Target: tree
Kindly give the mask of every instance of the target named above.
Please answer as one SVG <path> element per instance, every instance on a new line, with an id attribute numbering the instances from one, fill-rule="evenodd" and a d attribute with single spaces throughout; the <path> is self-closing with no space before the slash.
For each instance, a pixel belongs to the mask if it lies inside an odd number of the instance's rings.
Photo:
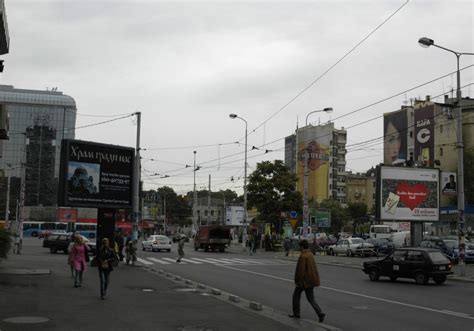
<path id="1" fill-rule="evenodd" d="M 368 221 L 369 219 L 367 215 L 368 208 L 366 203 L 362 202 L 356 202 L 354 203 L 349 203 L 347 210 L 353 222 L 353 233 L 357 233 L 357 226 L 358 224 L 362 224 Z"/>
<path id="2" fill-rule="evenodd" d="M 320 207 L 327 209 L 331 211 L 331 231 L 334 233 L 340 232 L 341 228 L 345 225 L 349 218 L 348 210 L 342 207 L 339 201 L 331 199 L 326 199 L 321 202 Z"/>
<path id="3" fill-rule="evenodd" d="M 189 223 L 189 218 L 192 214 L 192 210 L 189 204 L 188 197 L 178 196 L 172 188 L 167 186 L 157 188 L 158 199 L 161 204 L 161 209 L 164 213 L 165 206 L 164 204 L 166 200 L 166 220 L 172 223 L 183 224 Z"/>
<path id="4" fill-rule="evenodd" d="M 302 196 L 300 192 L 296 191 L 296 187 L 297 177 L 291 173 L 281 160 L 276 160 L 273 162 L 267 160 L 257 164 L 257 168 L 248 178 L 247 192 L 248 208 L 256 207 L 259 213 L 258 219 L 265 222 L 276 224 L 280 221 L 281 212 L 296 211 L 301 214 L 302 208 Z"/>

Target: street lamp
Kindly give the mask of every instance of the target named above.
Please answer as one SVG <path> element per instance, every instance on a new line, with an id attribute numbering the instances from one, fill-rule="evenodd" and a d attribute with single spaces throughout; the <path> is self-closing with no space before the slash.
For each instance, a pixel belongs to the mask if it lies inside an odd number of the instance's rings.
<path id="1" fill-rule="evenodd" d="M 197 219 L 197 201 L 196 182 L 196 155 L 197 151 L 193 151 L 194 157 L 194 166 L 193 171 L 194 175 L 193 194 L 193 232 L 196 231 Z"/>
<path id="2" fill-rule="evenodd" d="M 303 231 L 305 237 L 307 233 L 307 227 L 309 223 L 309 219 L 308 196 L 308 164 L 310 156 L 308 151 L 307 142 L 304 142 L 305 146 L 304 152 L 305 150 L 304 157 L 304 179 L 303 202 Z M 332 107 L 328 107 L 323 109 L 313 111 L 307 114 L 305 124 L 307 127 L 308 123 L 308 116 L 314 113 L 321 112 L 331 113 L 334 109 Z M 298 136 L 298 131 L 297 134 Z"/>
<path id="3" fill-rule="evenodd" d="M 229 118 L 233 119 L 237 118 L 241 120 L 245 123 L 245 140 L 244 173 L 244 206 L 243 223 L 244 229 L 242 239 L 242 245 L 245 251 L 246 240 L 246 236 L 247 216 L 247 130 L 248 124 L 246 120 L 236 114 L 229 114 Z"/>
<path id="4" fill-rule="evenodd" d="M 465 248 L 464 227 L 465 223 L 464 216 L 465 203 L 464 190 L 464 165 L 463 154 L 464 148 L 463 144 L 462 125 L 461 93 L 460 82 L 460 70 L 459 61 L 461 55 L 474 55 L 474 53 L 464 53 L 455 51 L 441 46 L 434 43 L 434 40 L 429 38 L 424 37 L 417 40 L 421 47 L 428 47 L 433 46 L 444 50 L 454 54 L 457 60 L 457 89 L 456 93 L 457 127 L 457 141 L 456 145 L 458 152 L 458 162 L 457 166 L 458 176 L 457 182 L 458 192 L 458 229 L 459 251 L 459 266 L 461 276 L 465 276 L 465 264 L 464 260 Z"/>

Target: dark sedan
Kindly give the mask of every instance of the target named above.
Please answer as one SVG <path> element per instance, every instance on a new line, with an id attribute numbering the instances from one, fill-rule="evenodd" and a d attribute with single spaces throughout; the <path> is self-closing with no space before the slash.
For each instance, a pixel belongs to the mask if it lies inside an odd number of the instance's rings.
<path id="1" fill-rule="evenodd" d="M 417 284 L 427 284 L 431 277 L 437 284 L 445 283 L 447 275 L 454 274 L 451 270 L 451 263 L 439 250 L 427 248 L 413 247 L 396 249 L 384 259 L 364 262 L 363 267 L 363 271 L 369 275 L 370 280 L 377 281 L 380 276 L 385 276 L 394 281 L 398 278 L 411 278 L 415 280 Z"/>

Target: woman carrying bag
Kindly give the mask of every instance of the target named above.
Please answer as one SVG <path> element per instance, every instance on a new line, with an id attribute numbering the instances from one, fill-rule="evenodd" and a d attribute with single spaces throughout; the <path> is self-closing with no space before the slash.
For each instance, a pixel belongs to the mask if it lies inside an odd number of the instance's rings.
<path id="1" fill-rule="evenodd" d="M 70 260 L 74 269 L 74 287 L 76 288 L 81 287 L 83 278 L 83 273 L 87 268 L 87 262 L 89 261 L 88 256 L 89 247 L 83 243 L 83 240 L 81 236 L 76 235 L 74 240 L 74 244 L 71 250 L 71 256 Z"/>
<path id="2" fill-rule="evenodd" d="M 100 280 L 100 286 L 101 300 L 105 299 L 109 282 L 110 276 L 110 272 L 113 271 L 113 266 L 118 262 L 117 257 L 114 251 L 110 246 L 108 238 L 103 238 L 102 240 L 100 249 L 97 254 L 97 260 L 96 262 L 98 267 Z"/>

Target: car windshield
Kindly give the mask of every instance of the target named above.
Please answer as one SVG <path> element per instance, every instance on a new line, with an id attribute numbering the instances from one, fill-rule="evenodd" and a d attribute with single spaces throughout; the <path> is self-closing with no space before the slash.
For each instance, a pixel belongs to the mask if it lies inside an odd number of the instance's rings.
<path id="1" fill-rule="evenodd" d="M 449 247 L 451 249 L 458 249 L 458 241 L 454 240 L 444 240 L 445 243 L 447 247 Z"/>
<path id="2" fill-rule="evenodd" d="M 364 242 L 363 239 L 359 238 L 353 238 L 352 241 L 353 244 L 359 244 Z"/>
<path id="3" fill-rule="evenodd" d="M 160 236 L 162 235 L 158 236 L 157 235 L 157 240 L 167 240 L 169 239 L 165 236 Z"/>
<path id="4" fill-rule="evenodd" d="M 449 261 L 442 253 L 438 252 L 429 252 L 428 254 L 432 262 L 444 262 L 449 263 Z"/>

